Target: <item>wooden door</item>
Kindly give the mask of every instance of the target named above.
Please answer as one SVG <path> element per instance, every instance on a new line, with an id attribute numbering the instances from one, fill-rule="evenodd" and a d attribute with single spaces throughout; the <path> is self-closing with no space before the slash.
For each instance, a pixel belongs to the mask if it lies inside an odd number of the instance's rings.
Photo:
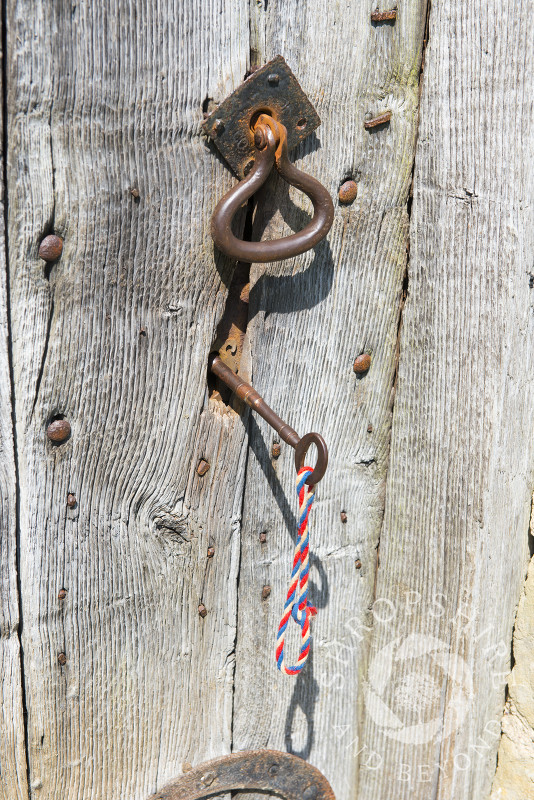
<path id="1" fill-rule="evenodd" d="M 396 21 L 371 22 L 375 2 L 220 0 L 172 2 L 7 0 L 3 17 L 3 210 L 1 230 L 0 376 L 1 530 L 0 573 L 0 798 L 8 800 L 142 800 L 193 765 L 238 749 L 276 748 L 300 755 L 325 772 L 339 800 L 481 800 L 490 796 L 505 704 L 514 618 L 527 570 L 534 456 L 533 418 L 532 135 L 532 40 L 523 3 L 400 0 Z M 216 107 L 255 68 L 282 53 L 321 116 L 322 126 L 290 156 L 325 185 L 335 200 L 335 221 L 327 240 L 301 257 L 236 273 L 236 264 L 215 250 L 208 230 L 213 207 L 236 180 L 200 131 L 204 113 Z M 274 432 L 208 386 L 207 363 L 222 318 L 230 321 L 237 280 L 250 281 L 249 314 L 238 370 L 298 432 L 318 430 L 328 442 L 331 459 L 311 516 L 313 649 L 305 670 L 294 680 L 276 671 L 273 644 L 289 578 L 296 512 L 292 451 L 286 446 L 273 458 Z M 248 229 L 253 239 L 278 237 L 303 226 L 310 204 L 275 178 L 260 195 Z M 505 768 L 516 757 L 528 774 L 528 746 L 519 753 L 510 725 L 502 745 L 497 788 L 512 794 L 518 771 Z M 54 264 L 38 258 L 39 243 L 50 232 L 63 238 L 63 253 Z M 71 438 L 57 445 L 46 435 L 51 420 L 69 421 Z M 338 188 L 348 178 L 358 183 L 356 201 L 340 205 Z M 372 356 L 368 373 L 355 375 L 352 361 L 363 352 Z M 366 130 L 365 121 L 390 110 L 390 123 Z"/>

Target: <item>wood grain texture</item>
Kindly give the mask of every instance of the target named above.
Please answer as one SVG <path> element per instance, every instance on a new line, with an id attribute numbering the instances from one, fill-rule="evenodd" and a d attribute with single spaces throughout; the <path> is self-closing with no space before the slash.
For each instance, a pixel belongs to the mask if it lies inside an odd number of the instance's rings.
<path id="1" fill-rule="evenodd" d="M 261 420 L 250 419 L 250 446 L 243 515 L 233 749 L 271 747 L 302 755 L 325 773 L 339 800 L 355 798 L 360 702 L 370 631 L 365 629 L 374 587 L 376 552 L 383 515 L 399 320 L 401 311 L 408 236 L 407 202 L 413 163 L 417 118 L 419 72 L 425 17 L 425 2 L 404 3 L 396 25 L 370 25 L 371 4 L 318 2 L 253 5 L 252 51 L 261 62 L 282 53 L 323 119 L 320 129 L 291 155 L 298 167 L 320 179 L 335 199 L 335 221 L 326 241 L 304 256 L 274 265 L 253 265 L 249 332 L 255 388 L 300 435 L 315 429 L 325 437 L 330 451 L 330 466 L 319 487 L 311 518 L 311 600 L 319 609 L 313 624 L 312 654 L 303 673 L 295 680 L 279 674 L 274 659 L 275 638 L 288 586 L 296 526 L 295 470 L 292 450 L 283 444 L 280 459 L 270 460 L 274 434 Z M 310 207 L 305 197 L 274 179 L 259 199 L 253 238 L 278 237 L 303 227 Z M 341 207 L 337 201 L 338 187 L 351 176 L 359 183 L 354 204 Z M 363 129 L 366 115 L 376 116 L 391 109 L 391 125 L 370 131 Z M 352 370 L 354 358 L 364 351 L 373 356 L 369 373 L 359 379 Z M 289 636 L 288 657 L 299 652 L 297 637 Z M 273 587 L 269 600 L 261 601 L 263 584 Z M 259 533 L 266 532 L 267 542 L 260 545 Z M 340 511 L 347 513 L 347 523 L 341 523 Z"/>
<path id="2" fill-rule="evenodd" d="M 363 798 L 482 800 L 488 796 L 495 767 L 506 681 L 509 673 L 511 631 L 527 565 L 529 518 L 533 484 L 534 335 L 532 169 L 532 92 L 533 41 L 530 28 L 522 23 L 532 6 L 519 0 L 502 3 L 434 3 L 431 8 L 429 42 L 426 54 L 413 194 L 408 296 L 403 316 L 399 369 L 376 592 L 385 621 L 375 620 L 361 745 L 376 753 L 380 769 L 359 768 L 359 796 Z M 392 613 L 383 613 L 387 601 Z"/>
<path id="3" fill-rule="evenodd" d="M 9 307 L 5 233 L 5 186 L 2 180 L 0 195 L 0 796 L 1 800 L 27 800 L 28 793 L 22 689 L 19 598 L 17 578 L 17 495 L 12 398 L 12 386 L 9 358 Z M 0 120 L 0 139 L 2 143 L 0 157 L 0 170 L 4 170 L 3 134 L 4 130 L 3 116 Z M 3 80 L 0 76 L 0 92 L 3 92 Z"/>
<path id="4" fill-rule="evenodd" d="M 243 424 L 237 415 L 209 406 L 206 387 L 206 363 L 233 266 L 214 253 L 208 227 L 216 192 L 227 191 L 233 179 L 200 137 L 203 104 L 221 99 L 243 79 L 248 59 L 248 12 L 243 3 L 193 2 L 20 3 L 14 0 L 7 5 L 8 34 L 9 216 L 12 328 L 20 470 L 20 550 L 29 754 L 33 798 L 76 800 L 142 800 L 182 771 L 183 763 L 196 763 L 230 750 L 239 524 L 246 450 Z M 36 256 L 40 238 L 51 230 L 64 238 L 63 256 L 49 267 Z M 61 413 L 71 422 L 72 437 L 58 447 L 46 439 L 47 421 Z M 195 468 L 202 457 L 211 463 L 208 478 L 199 478 Z M 67 492 L 76 494 L 76 508 L 66 508 Z M 204 620 L 198 614 L 199 601 L 209 610 Z M 213 560 L 205 557 L 209 545 L 216 546 Z"/>
<path id="5" fill-rule="evenodd" d="M 144 800 L 187 768 L 234 749 L 277 748 L 306 757 L 326 774 L 339 800 L 484 800 L 491 789 L 509 662 L 511 629 L 528 557 L 528 520 L 533 484 L 533 344 L 532 105 L 528 82 L 533 59 L 527 0 L 434 4 L 427 52 L 411 219 L 408 202 L 416 142 L 426 0 L 401 2 L 395 24 L 369 22 L 376 3 L 132 0 L 89 3 L 7 0 L 8 263 L 19 487 L 19 554 L 30 789 L 26 785 L 16 566 L 15 476 L 7 339 L 0 339 L 1 630 L 0 799 Z M 347 177 L 359 183 L 355 203 L 337 207 L 333 230 L 314 252 L 277 265 L 253 265 L 249 321 L 241 370 L 282 417 L 302 434 L 314 428 L 326 437 L 332 460 L 311 516 L 313 645 L 309 664 L 296 681 L 278 674 L 273 647 L 289 578 L 297 507 L 292 450 L 271 460 L 272 431 L 259 419 L 240 415 L 207 393 L 206 366 L 235 266 L 214 250 L 208 224 L 216 201 L 235 180 L 200 134 L 201 116 L 241 83 L 246 70 L 281 53 L 323 118 L 321 128 L 291 155 L 299 167 L 320 179 L 334 197 Z M 274 176 L 258 199 L 252 238 L 277 237 L 302 228 L 310 215 L 307 201 Z M 53 266 L 37 258 L 39 240 L 52 231 L 64 238 L 63 255 Z M 71 421 L 72 437 L 59 447 L 47 440 L 46 424 L 59 414 Z M 372 357 L 370 372 L 357 378 L 351 363 L 363 351 Z M 367 131 L 363 120 L 390 110 L 391 124 Z M 201 457 L 211 465 L 204 478 L 195 473 Z"/>

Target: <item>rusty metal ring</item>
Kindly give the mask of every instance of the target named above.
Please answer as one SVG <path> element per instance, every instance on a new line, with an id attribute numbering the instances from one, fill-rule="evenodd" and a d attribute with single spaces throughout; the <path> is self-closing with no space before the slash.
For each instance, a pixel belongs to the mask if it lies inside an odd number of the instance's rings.
<path id="1" fill-rule="evenodd" d="M 150 800 L 199 800 L 232 791 L 253 791 L 275 795 L 284 800 L 335 800 L 334 794 L 327 780 L 319 770 L 298 757 L 285 753 L 267 750 L 239 752 L 207 762 L 191 770 L 150 798 Z"/>
<path id="2" fill-rule="evenodd" d="M 255 128 L 256 150 L 257 154 L 254 165 L 249 174 L 220 200 L 216 207 L 211 220 L 211 235 L 218 248 L 228 256 L 244 262 L 272 262 L 292 257 L 311 249 L 325 237 L 330 229 L 334 218 L 333 203 L 327 190 L 317 180 L 298 169 L 288 161 L 286 128 L 266 115 L 261 115 Z M 234 215 L 242 206 L 267 180 L 274 164 L 283 179 L 307 195 L 312 202 L 314 210 L 313 218 L 301 231 L 278 240 L 263 242 L 251 242 L 238 239 L 233 233 L 231 228 Z"/>
<path id="3" fill-rule="evenodd" d="M 327 446 L 323 438 L 320 434 L 312 432 L 307 434 L 301 438 L 295 448 L 295 463 L 297 472 L 303 467 L 307 452 L 311 444 L 315 444 L 318 452 L 316 466 L 306 482 L 310 486 L 316 485 L 325 474 L 328 464 L 328 451 Z"/>

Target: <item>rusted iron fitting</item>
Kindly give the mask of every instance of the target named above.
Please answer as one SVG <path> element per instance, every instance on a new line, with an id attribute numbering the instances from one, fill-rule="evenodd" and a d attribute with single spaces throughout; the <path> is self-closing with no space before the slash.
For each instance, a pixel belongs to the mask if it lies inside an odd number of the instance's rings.
<path id="1" fill-rule="evenodd" d="M 261 396 L 252 386 L 241 379 L 228 367 L 217 354 L 211 354 L 209 362 L 209 369 L 241 399 L 251 408 L 257 412 L 278 434 L 280 438 L 295 449 L 295 463 L 297 471 L 302 467 L 308 450 L 313 443 L 317 449 L 317 460 L 316 465 L 307 482 L 310 486 L 318 483 L 324 475 L 328 464 L 328 450 L 323 437 L 316 433 L 308 433 L 302 438 L 272 410 Z"/>
<path id="2" fill-rule="evenodd" d="M 384 22 L 395 21 L 397 16 L 397 8 L 392 8 L 392 9 L 384 11 L 377 9 L 371 13 L 371 22 Z"/>
<path id="3" fill-rule="evenodd" d="M 327 190 L 316 179 L 296 168 L 288 159 L 287 131 L 284 125 L 265 113 L 261 113 L 253 125 L 254 143 L 256 155 L 253 166 L 243 180 L 234 187 L 219 201 L 212 216 L 211 227 L 212 238 L 219 249 L 229 256 L 248 263 L 277 261 L 296 256 L 316 246 L 327 234 L 333 222 L 334 210 L 331 198 Z M 263 242 L 242 241 L 232 233 L 232 221 L 234 216 L 247 200 L 260 189 L 267 179 L 274 165 L 286 182 L 302 190 L 312 201 L 314 212 L 312 220 L 300 231 L 280 239 Z"/>
<path id="4" fill-rule="evenodd" d="M 351 204 L 355 199 L 357 195 L 357 185 L 355 181 L 351 179 L 344 182 L 341 186 L 338 193 L 338 197 L 340 202 L 344 204 Z"/>
<path id="5" fill-rule="evenodd" d="M 55 444 L 60 444 L 68 440 L 71 434 L 71 426 L 68 420 L 64 419 L 58 419 L 51 421 L 47 427 L 47 434 L 49 439 Z"/>
<path id="6" fill-rule="evenodd" d="M 188 771 L 174 782 L 169 784 L 148 800 L 199 800 L 233 791 L 259 792 L 274 795 L 282 800 L 335 800 L 334 794 L 327 780 L 319 770 L 302 759 L 292 755 L 275 751 L 254 751 L 237 752 L 205 763 Z"/>
<path id="7" fill-rule="evenodd" d="M 364 128 L 367 130 L 371 130 L 380 126 L 385 125 L 390 122 L 392 115 L 392 111 L 386 111 L 386 112 L 374 118 L 370 119 L 364 120 Z"/>
<path id="8" fill-rule="evenodd" d="M 50 234 L 41 241 L 38 252 L 40 258 L 48 262 L 55 262 L 61 255 L 63 247 L 63 240 L 56 235 Z"/>

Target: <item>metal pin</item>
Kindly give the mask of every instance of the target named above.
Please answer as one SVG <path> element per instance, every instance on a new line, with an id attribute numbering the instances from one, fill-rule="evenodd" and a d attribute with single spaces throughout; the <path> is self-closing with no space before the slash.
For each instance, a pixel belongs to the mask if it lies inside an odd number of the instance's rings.
<path id="1" fill-rule="evenodd" d="M 393 7 L 393 9 L 381 12 L 377 9 L 371 13 L 371 21 L 376 22 L 391 21 L 396 19 L 397 13 L 397 9 Z"/>
<path id="2" fill-rule="evenodd" d="M 318 433 L 308 433 L 302 438 L 272 410 L 258 392 L 234 373 L 222 360 L 217 354 L 211 354 L 209 362 L 209 369 L 218 377 L 242 400 L 262 417 L 276 431 L 280 438 L 295 449 L 295 463 L 298 471 L 303 465 L 306 454 L 311 445 L 315 443 L 317 450 L 317 460 L 315 468 L 306 482 L 310 485 L 314 485 L 324 476 L 328 463 L 328 451 L 323 438 Z"/>
<path id="3" fill-rule="evenodd" d="M 388 111 L 375 118 L 368 120 L 364 120 L 364 129 L 369 130 L 381 125 L 388 123 L 391 119 L 392 115 L 392 111 Z"/>

